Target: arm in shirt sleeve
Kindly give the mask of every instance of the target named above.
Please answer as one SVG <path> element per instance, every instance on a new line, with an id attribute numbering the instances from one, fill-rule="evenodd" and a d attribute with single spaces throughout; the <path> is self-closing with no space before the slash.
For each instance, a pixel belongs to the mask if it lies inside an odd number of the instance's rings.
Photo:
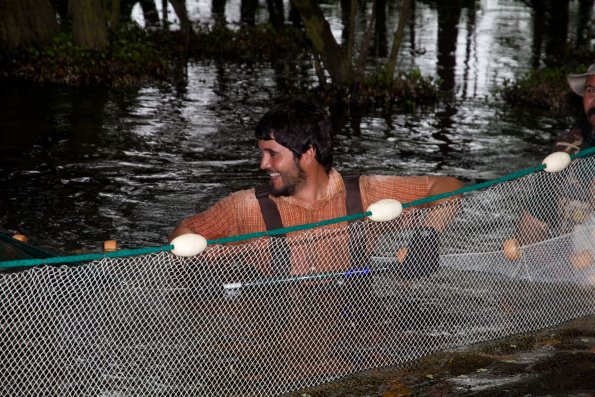
<path id="1" fill-rule="evenodd" d="M 569 154 L 575 154 L 580 151 L 583 143 L 584 138 L 580 129 L 576 129 L 567 131 L 560 134 L 556 139 L 554 146 L 553 151 L 560 151 L 565 152 Z"/>
<path id="2" fill-rule="evenodd" d="M 181 221 L 174 229 L 169 238 L 170 243 L 175 237 L 183 234 L 190 233 L 200 234 L 208 240 L 211 240 L 236 235 L 238 230 L 237 224 L 236 207 L 234 200 L 234 196 L 230 195 L 216 203 L 206 211 L 195 214 Z"/>
<path id="3" fill-rule="evenodd" d="M 462 187 L 462 183 L 453 177 L 441 176 L 383 176 L 375 175 L 360 178 L 364 195 L 364 204 L 367 206 L 381 199 L 388 198 L 392 198 L 405 203 L 421 199 L 429 196 L 456 190 Z M 442 232 L 451 221 L 458 209 L 460 204 L 456 197 L 452 197 L 443 199 L 421 206 L 424 207 L 433 207 L 439 204 L 449 201 L 454 201 L 453 205 L 447 205 L 435 208 L 426 215 L 424 226 L 435 228 L 438 232 Z"/>
<path id="4" fill-rule="evenodd" d="M 428 211 L 424 221 L 425 226 L 434 228 L 441 234 L 451 222 L 460 207 L 460 201 L 458 196 L 454 196 L 435 201 L 429 204 L 430 208 L 441 204 L 445 204 Z M 428 196 L 431 196 L 454 191 L 463 187 L 463 184 L 456 178 L 445 176 L 428 176 Z"/>
<path id="5" fill-rule="evenodd" d="M 551 186 L 541 191 L 536 191 L 526 196 L 523 211 L 517 224 L 516 237 L 522 245 L 535 243 L 543 240 L 547 238 L 549 228 L 556 218 L 556 208 L 552 205 L 543 205 L 543 203 L 550 203 L 551 199 L 547 196 L 556 191 L 556 186 Z M 553 150 L 565 152 L 572 155 L 580 151 L 583 141 L 583 137 L 580 129 L 574 129 L 560 134 L 556 139 Z"/>

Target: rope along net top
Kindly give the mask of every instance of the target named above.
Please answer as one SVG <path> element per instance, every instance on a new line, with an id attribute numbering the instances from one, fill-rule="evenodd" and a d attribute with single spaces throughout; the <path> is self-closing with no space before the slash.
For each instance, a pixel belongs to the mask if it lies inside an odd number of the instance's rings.
<path id="1" fill-rule="evenodd" d="M 378 223 L 367 218 L 354 222 L 329 223 L 316 228 L 289 231 L 286 237 L 262 236 L 247 241 L 213 242 L 200 254 L 190 257 L 175 256 L 167 246 L 138 256 L 112 256 L 84 264 L 34 267 L 0 274 L 0 395 L 30 396 L 266 396 L 283 394 L 364 370 L 402 364 L 431 353 L 555 325 L 573 318 L 595 314 L 595 182 L 595 157 L 579 156 L 559 173 L 535 172 L 444 203 L 439 211 L 408 206 L 397 219 Z M 526 214 L 548 221 L 546 237 L 526 245 L 517 231 Z M 457 213 L 444 234 L 419 237 L 426 219 L 437 214 Z M 421 267 L 407 266 L 404 252 L 419 251 Z M 0 263 L 5 268 L 23 265 L 13 261 Z M 290 270 L 284 274 L 275 270 L 279 264 Z"/>

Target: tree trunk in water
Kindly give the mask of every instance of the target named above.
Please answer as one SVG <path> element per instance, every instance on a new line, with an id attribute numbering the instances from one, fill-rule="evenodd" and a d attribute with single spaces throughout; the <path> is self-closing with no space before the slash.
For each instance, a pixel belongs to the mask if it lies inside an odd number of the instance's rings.
<path id="1" fill-rule="evenodd" d="M 395 32 L 387 66 L 387 75 L 391 81 L 392 81 L 396 67 L 398 57 L 398 53 L 402 43 L 404 35 L 404 30 L 411 13 L 412 7 L 412 0 L 403 0 L 403 4 L 399 18 L 399 22 L 397 28 Z"/>
<path id="2" fill-rule="evenodd" d="M 256 11 L 258 7 L 258 0 L 241 0 L 241 22 L 244 26 L 251 27 L 255 26 L 256 15 Z"/>
<path id="3" fill-rule="evenodd" d="M 355 78 L 357 83 L 363 78 L 365 66 L 366 61 L 369 48 L 373 33 L 373 29 L 375 24 L 377 5 L 378 0 L 373 0 L 372 4 L 371 13 L 368 25 L 366 31 L 365 36 L 362 42 L 359 57 L 356 74 Z"/>
<path id="4" fill-rule="evenodd" d="M 387 57 L 388 53 L 387 42 L 387 0 L 378 0 L 376 7 L 376 14 L 374 34 L 374 38 L 372 44 L 372 53 L 376 58 L 380 57 L 383 58 Z"/>
<path id="5" fill-rule="evenodd" d="M 266 0 L 267 6 L 269 13 L 269 18 L 270 22 L 275 29 L 279 30 L 283 27 L 284 23 L 284 11 L 283 2 L 278 0 Z"/>
<path id="6" fill-rule="evenodd" d="M 579 16 L 576 33 L 576 49 L 580 49 L 584 46 L 588 47 L 590 43 L 590 21 L 595 19 L 595 5 L 593 4 L 593 0 L 579 0 L 578 9 L 577 15 Z"/>
<path id="7" fill-rule="evenodd" d="M 167 0 L 161 0 L 162 12 L 162 24 L 163 30 L 167 31 L 169 29 L 168 12 L 168 4 Z"/>
<path id="8" fill-rule="evenodd" d="M 290 2 L 289 6 L 290 6 L 289 14 L 288 18 L 289 20 L 295 28 L 301 29 L 303 27 L 301 19 L 299 13 L 293 4 L 293 3 Z"/>
<path id="9" fill-rule="evenodd" d="M 545 5 L 543 0 L 534 0 L 530 3 L 533 9 L 533 17 L 532 56 L 532 60 L 531 64 L 533 68 L 537 68 L 540 66 L 543 43 L 543 39 L 545 27 Z"/>
<path id="10" fill-rule="evenodd" d="M 7 49 L 15 49 L 30 45 L 43 45 L 51 41 L 53 37 L 59 30 L 54 10 L 48 0 L 0 0 L 0 47 Z"/>
<path id="11" fill-rule="evenodd" d="M 568 35 L 569 13 L 568 9 L 569 5 L 569 0 L 557 0 L 550 1 L 546 10 L 549 11 L 549 17 L 546 21 L 547 25 L 545 32 L 545 56 L 544 63 L 550 67 L 557 67 L 562 66 L 564 57 L 563 52 L 566 46 Z"/>
<path id="12" fill-rule="evenodd" d="M 212 17 L 215 23 L 215 26 L 225 27 L 227 23 L 225 13 L 226 4 L 226 0 L 212 0 L 211 9 Z"/>
<path id="13" fill-rule="evenodd" d="M 458 34 L 458 26 L 462 10 L 461 3 L 456 1 L 446 3 L 437 3 L 438 21 L 438 33 L 437 51 L 437 75 L 441 81 L 440 88 L 443 92 L 447 92 L 452 93 L 455 87 L 456 50 L 456 46 Z"/>
<path id="14" fill-rule="evenodd" d="M 356 11 L 357 7 L 356 0 L 341 0 L 341 4 L 342 20 L 344 27 L 343 32 L 342 30 L 343 48 L 346 59 L 352 59 L 353 55 L 354 36 L 355 24 Z"/>
<path id="15" fill-rule="evenodd" d="M 342 86 L 347 85 L 351 82 L 352 74 L 349 60 L 344 57 L 340 47 L 333 36 L 328 22 L 325 18 L 317 2 L 313 0 L 292 0 L 292 3 L 299 12 L 302 18 L 306 31 L 308 37 L 312 43 L 316 52 L 320 55 L 334 83 Z"/>
<path id="16" fill-rule="evenodd" d="M 72 20 L 72 32 L 74 42 L 84 48 L 89 49 L 103 49 L 107 44 L 107 25 L 101 0 L 70 0 L 69 5 L 69 10 Z"/>
<path id="17" fill-rule="evenodd" d="M 140 0 L 139 3 L 143 11 L 143 15 L 145 22 L 145 27 L 156 27 L 160 25 L 159 15 L 158 11 L 156 7 L 155 1 L 151 0 Z"/>
<path id="18" fill-rule="evenodd" d="M 187 12 L 185 0 L 169 0 L 173 8 L 180 21 L 181 29 L 185 34 L 189 34 L 192 30 L 191 24 Z"/>

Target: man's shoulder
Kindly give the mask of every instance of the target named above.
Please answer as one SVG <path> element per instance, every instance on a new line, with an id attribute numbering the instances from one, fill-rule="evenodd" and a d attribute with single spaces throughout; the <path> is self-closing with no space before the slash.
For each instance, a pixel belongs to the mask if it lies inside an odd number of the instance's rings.
<path id="1" fill-rule="evenodd" d="M 389 175 L 368 175 L 360 177 L 360 186 L 362 186 L 362 190 L 369 193 L 377 199 L 382 198 L 392 198 L 403 196 L 398 200 L 407 199 L 413 199 L 427 195 L 429 188 L 429 178 L 426 176 L 411 176 Z"/>
<path id="2" fill-rule="evenodd" d="M 405 182 L 412 182 L 427 183 L 427 176 L 418 176 L 396 175 L 391 175 L 374 174 L 370 175 L 361 175 L 359 179 L 372 184 L 382 184 L 388 182 L 402 183 Z"/>
<path id="3" fill-rule="evenodd" d="M 219 212 L 223 211 L 224 212 L 240 214 L 252 211 L 259 206 L 255 194 L 255 189 L 247 189 L 233 192 L 224 197 L 215 203 L 210 209 Z"/>
<path id="4" fill-rule="evenodd" d="M 250 188 L 252 189 L 248 189 L 236 191 L 229 194 L 226 199 L 233 200 L 231 201 L 238 202 L 243 202 L 256 201 L 255 188 Z"/>

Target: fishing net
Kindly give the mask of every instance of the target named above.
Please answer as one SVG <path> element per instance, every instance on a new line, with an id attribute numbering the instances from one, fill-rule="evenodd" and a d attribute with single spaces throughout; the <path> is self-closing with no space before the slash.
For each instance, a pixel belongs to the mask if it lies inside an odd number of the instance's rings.
<path id="1" fill-rule="evenodd" d="M 165 252 L 132 257 L 108 258 L 76 266 L 43 266 L 0 276 L 0 394 L 17 396 L 269 396 L 294 391 L 368 369 L 399 365 L 438 351 L 547 327 L 578 317 L 595 314 L 595 273 L 594 158 L 576 160 L 565 170 L 557 174 L 537 173 L 450 201 L 439 207 L 424 209 L 409 208 L 396 220 L 385 222 L 366 220 L 288 233 L 287 237 L 264 237 L 247 242 L 211 245 L 196 257 L 184 258 Z M 518 234 L 519 222 L 528 216 L 548 224 L 545 239 L 527 243 Z M 429 216 L 453 216 L 453 221 L 442 234 L 424 233 Z M 504 242 L 511 239 L 520 243 L 504 253 Z M 274 270 L 280 266 L 291 270 L 285 274 Z M 417 251 L 417 262 L 407 260 Z"/>

